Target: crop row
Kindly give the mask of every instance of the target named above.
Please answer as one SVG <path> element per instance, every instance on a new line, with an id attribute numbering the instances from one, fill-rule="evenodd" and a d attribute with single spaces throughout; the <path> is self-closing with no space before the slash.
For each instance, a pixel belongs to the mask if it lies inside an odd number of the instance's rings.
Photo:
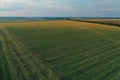
<path id="1" fill-rule="evenodd" d="M 51 80 L 58 80 L 58 79 L 54 74 L 51 69 L 46 66 L 40 59 L 40 56 L 38 59 L 36 55 L 35 57 L 34 54 L 30 54 L 32 53 L 28 51 L 27 48 L 23 47 L 25 46 L 23 45 L 17 40 L 16 39 L 12 34 L 8 33 L 9 32 L 4 29 L 1 29 L 1 37 L 3 48 L 2 59 L 3 59 L 2 64 L 5 65 L 1 68 L 5 68 L 3 70 L 4 77 L 3 80 L 48 80 L 46 79 Z"/>
<path id="2" fill-rule="evenodd" d="M 6 30 L 10 32 L 12 35 L 8 34 L 12 37 L 16 45 L 20 45 L 19 47 L 22 47 L 21 51 L 24 49 L 31 52 L 32 57 L 33 55 L 38 59 L 37 62 L 44 62 L 44 65 L 50 68 L 50 70 L 62 80 L 119 80 L 120 78 L 119 74 L 120 72 L 120 50 L 120 39 L 119 34 L 120 36 L 120 31 L 118 27 L 117 28 L 112 26 L 103 25 L 88 23 L 69 21 L 63 21 L 64 25 L 61 26 L 61 22 L 57 21 L 54 23 L 60 23 L 58 24 L 62 27 L 57 27 L 53 22 L 51 23 L 46 22 L 48 23 L 45 25 L 51 25 L 53 26 L 46 27 L 42 25 L 44 23 L 40 22 L 36 22 L 36 24 L 38 23 L 41 25 L 36 25 L 37 27 L 32 26 L 31 27 L 32 23 L 28 25 L 28 23 L 21 23 L 21 25 L 27 25 L 29 26 L 22 27 L 18 25 L 15 26 L 17 27 L 6 27 Z M 70 24 L 72 25 L 68 25 L 68 23 Z M 33 60 L 33 58 L 30 59 Z M 55 27 L 57 28 L 52 28 Z M 20 44 L 25 44 L 23 45 Z"/>

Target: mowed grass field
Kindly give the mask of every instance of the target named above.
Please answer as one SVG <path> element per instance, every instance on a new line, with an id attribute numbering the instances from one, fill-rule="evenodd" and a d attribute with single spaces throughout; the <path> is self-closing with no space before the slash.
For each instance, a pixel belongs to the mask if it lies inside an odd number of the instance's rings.
<path id="1" fill-rule="evenodd" d="M 55 21 L 27 22 L 5 23 L 0 23 L 0 80 L 120 80 L 120 29 L 119 27 L 103 25 L 99 24 L 80 22 L 70 21 L 64 20 L 62 21 Z"/>

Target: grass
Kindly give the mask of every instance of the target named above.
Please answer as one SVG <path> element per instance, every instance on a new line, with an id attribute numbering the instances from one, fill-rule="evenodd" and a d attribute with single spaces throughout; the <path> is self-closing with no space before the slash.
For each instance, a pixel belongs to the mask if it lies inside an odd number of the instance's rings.
<path id="1" fill-rule="evenodd" d="M 41 22 L 27 22 L 5 23 L 1 23 L 1 32 L 0 30 L 1 41 L 0 45 L 3 46 L 0 49 L 4 51 L 2 55 L 4 55 L 1 62 L 5 66 L 0 66 L 1 75 L 3 72 L 5 76 L 1 76 L 1 78 L 7 77 L 10 79 L 2 79 L 5 80 L 58 80 L 119 80 L 120 78 L 120 50 L 120 36 L 119 38 L 120 32 L 120 28 L 118 27 L 104 25 L 89 23 L 82 22 L 68 21 L 45 21 Z M 6 68 L 5 65 L 6 65 L 8 66 Z"/>

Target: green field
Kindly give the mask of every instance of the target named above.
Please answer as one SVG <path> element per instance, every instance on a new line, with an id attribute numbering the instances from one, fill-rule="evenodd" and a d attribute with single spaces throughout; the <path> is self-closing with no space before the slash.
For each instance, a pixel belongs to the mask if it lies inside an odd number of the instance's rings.
<path id="1" fill-rule="evenodd" d="M 4 23 L 0 23 L 0 76 L 0 80 L 120 80 L 120 29 L 119 27 L 103 25 L 99 24 L 81 22 L 69 21 L 44 21 L 38 22 L 40 21 L 36 22 L 28 22 Z"/>

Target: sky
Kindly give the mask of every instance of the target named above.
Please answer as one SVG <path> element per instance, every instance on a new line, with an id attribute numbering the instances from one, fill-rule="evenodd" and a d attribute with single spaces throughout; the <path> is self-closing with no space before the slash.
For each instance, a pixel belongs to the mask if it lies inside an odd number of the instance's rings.
<path id="1" fill-rule="evenodd" d="M 55 17 L 120 17 L 120 0 L 0 0 L 0 16 L 31 16 L 48 17 L 50 16 Z"/>

